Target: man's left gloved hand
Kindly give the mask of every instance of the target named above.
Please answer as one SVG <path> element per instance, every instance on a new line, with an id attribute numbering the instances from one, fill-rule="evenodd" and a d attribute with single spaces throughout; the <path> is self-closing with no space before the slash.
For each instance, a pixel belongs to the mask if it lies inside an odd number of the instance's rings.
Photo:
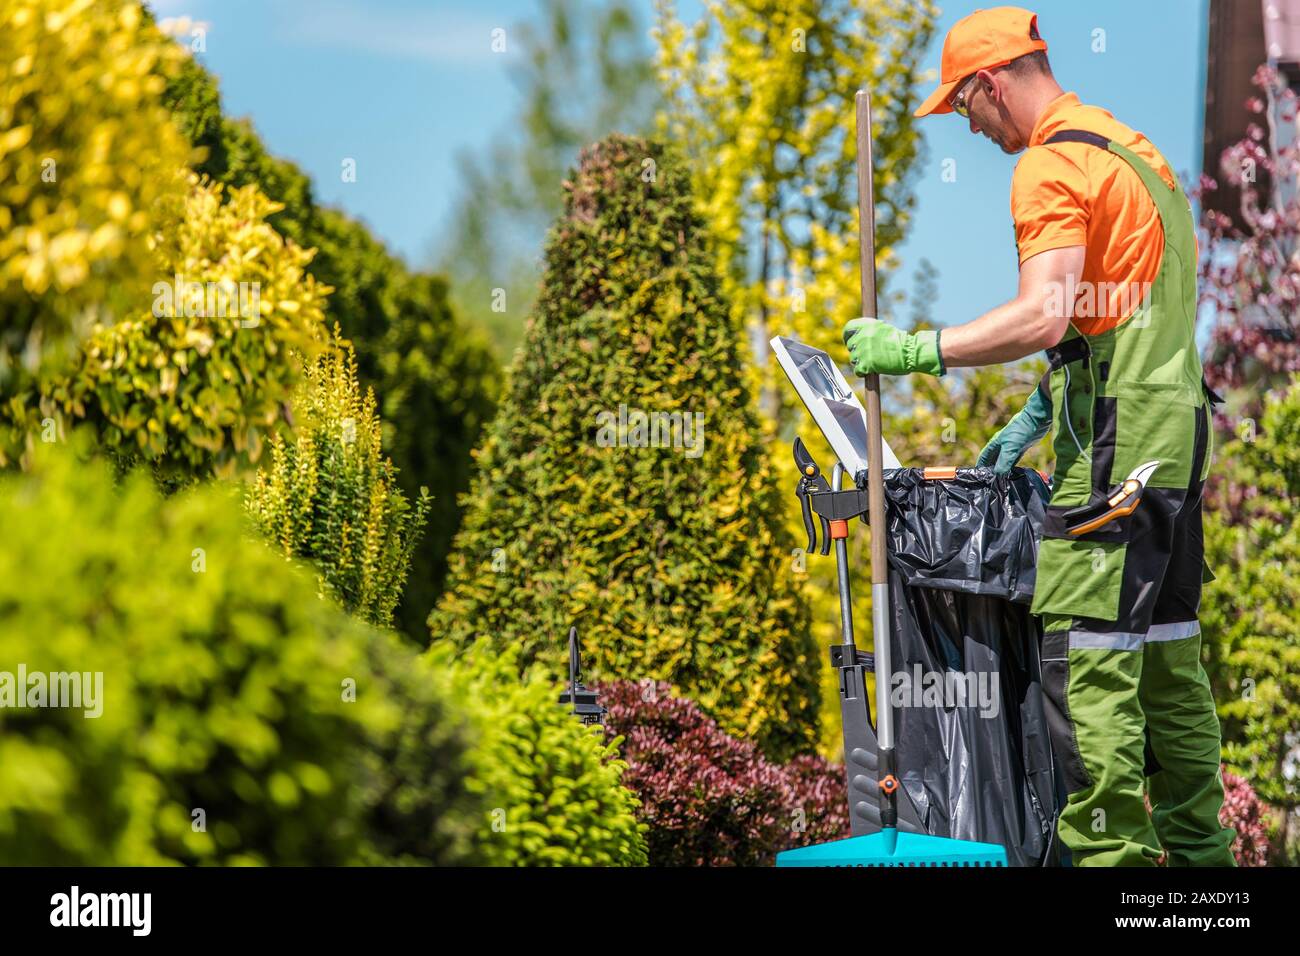
<path id="1" fill-rule="evenodd" d="M 1024 408 L 1011 419 L 1002 429 L 998 431 L 980 453 L 976 465 L 990 467 L 999 475 L 1009 474 L 1027 449 L 1045 436 L 1050 427 L 1052 419 L 1052 404 L 1040 387 L 1032 392 Z"/>
<path id="2" fill-rule="evenodd" d="M 938 331 L 931 330 L 914 333 L 907 333 L 875 318 L 855 318 L 844 326 L 843 337 L 849 351 L 855 373 L 860 376 L 876 373 L 892 375 L 899 375 L 917 372 L 940 376 L 946 372 L 939 349 Z"/>

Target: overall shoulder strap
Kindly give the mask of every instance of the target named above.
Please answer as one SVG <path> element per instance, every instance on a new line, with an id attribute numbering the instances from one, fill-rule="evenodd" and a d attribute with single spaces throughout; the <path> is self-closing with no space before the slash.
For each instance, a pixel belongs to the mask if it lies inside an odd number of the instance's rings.
<path id="1" fill-rule="evenodd" d="M 1046 139 L 1042 145 L 1049 145 L 1067 142 L 1083 143 L 1105 150 L 1127 162 L 1135 171 L 1146 188 L 1163 220 L 1167 220 L 1179 212 L 1186 212 L 1190 217 L 1190 208 L 1176 177 L 1172 188 L 1147 162 L 1126 147 L 1094 132 L 1075 129 L 1068 129 L 1059 131 Z M 1174 225 L 1166 221 L 1166 229 Z"/>
<path id="2" fill-rule="evenodd" d="M 1084 143 L 1109 150 L 1111 141 L 1105 137 L 1093 132 L 1075 129 L 1060 130 L 1044 141 L 1043 145 L 1047 145 L 1062 142 L 1075 142 Z"/>

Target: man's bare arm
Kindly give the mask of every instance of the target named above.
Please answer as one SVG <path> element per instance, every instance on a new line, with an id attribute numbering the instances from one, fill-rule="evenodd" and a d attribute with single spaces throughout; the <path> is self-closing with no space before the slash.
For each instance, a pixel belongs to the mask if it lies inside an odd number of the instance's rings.
<path id="1" fill-rule="evenodd" d="M 1018 297 L 969 322 L 941 330 L 940 345 L 944 365 L 949 368 L 991 365 L 1014 361 L 1059 343 L 1073 314 L 1075 292 L 1080 284 L 1086 249 L 1081 245 L 1043 252 L 1028 259 L 1020 267 Z"/>

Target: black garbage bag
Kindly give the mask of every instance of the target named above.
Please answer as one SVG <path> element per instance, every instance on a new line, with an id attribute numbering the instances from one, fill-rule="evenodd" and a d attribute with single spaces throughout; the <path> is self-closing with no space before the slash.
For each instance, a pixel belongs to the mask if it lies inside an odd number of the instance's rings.
<path id="1" fill-rule="evenodd" d="M 1055 830 L 1060 801 L 1040 678 L 1041 623 L 1030 611 L 1047 488 L 1037 473 L 1019 467 L 1009 476 L 997 476 L 988 468 L 958 469 L 954 478 L 926 479 L 922 469 L 898 469 L 885 472 L 894 709 L 898 776 L 929 834 L 1003 844 L 1012 866 L 1056 865 L 1059 861 Z"/>

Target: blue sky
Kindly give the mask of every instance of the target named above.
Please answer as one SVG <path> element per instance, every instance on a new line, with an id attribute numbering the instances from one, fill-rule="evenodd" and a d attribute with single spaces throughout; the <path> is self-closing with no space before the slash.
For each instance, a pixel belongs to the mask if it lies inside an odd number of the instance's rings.
<path id="1" fill-rule="evenodd" d="M 226 111 L 251 118 L 271 151 L 295 161 L 313 177 L 318 198 L 361 219 L 410 263 L 425 266 L 458 191 L 456 154 L 481 149 L 506 127 L 519 102 L 509 71 L 520 50 L 511 43 L 511 28 L 536 13 L 534 0 L 150 0 L 159 17 L 189 16 L 207 25 L 206 52 L 199 57 L 219 76 Z M 1061 84 L 1147 134 L 1181 174 L 1199 173 L 1206 0 L 1047 0 L 1033 5 Z M 912 272 L 924 256 L 940 270 L 940 290 L 931 312 L 941 324 L 965 321 L 1015 294 L 1016 264 L 1007 196 L 1014 161 L 981 137 L 972 137 L 962 120 L 948 115 L 923 122 L 927 151 L 917 184 L 918 207 L 901 254 L 902 266 L 895 288 L 910 288 Z M 979 6 L 968 1 L 944 3 L 937 36 L 924 62 L 938 74 L 942 36 L 953 22 Z M 344 183 L 339 173 L 344 157 L 357 160 L 357 182 Z M 944 182 L 940 173 L 945 158 L 957 160 L 957 182 Z M 506 30 L 506 53 L 491 51 L 493 29 Z M 1104 31 L 1105 52 L 1093 51 L 1098 29 Z M 678 5 L 685 14 L 699 6 L 688 1 Z M 651 0 L 644 0 L 648 24 Z"/>

